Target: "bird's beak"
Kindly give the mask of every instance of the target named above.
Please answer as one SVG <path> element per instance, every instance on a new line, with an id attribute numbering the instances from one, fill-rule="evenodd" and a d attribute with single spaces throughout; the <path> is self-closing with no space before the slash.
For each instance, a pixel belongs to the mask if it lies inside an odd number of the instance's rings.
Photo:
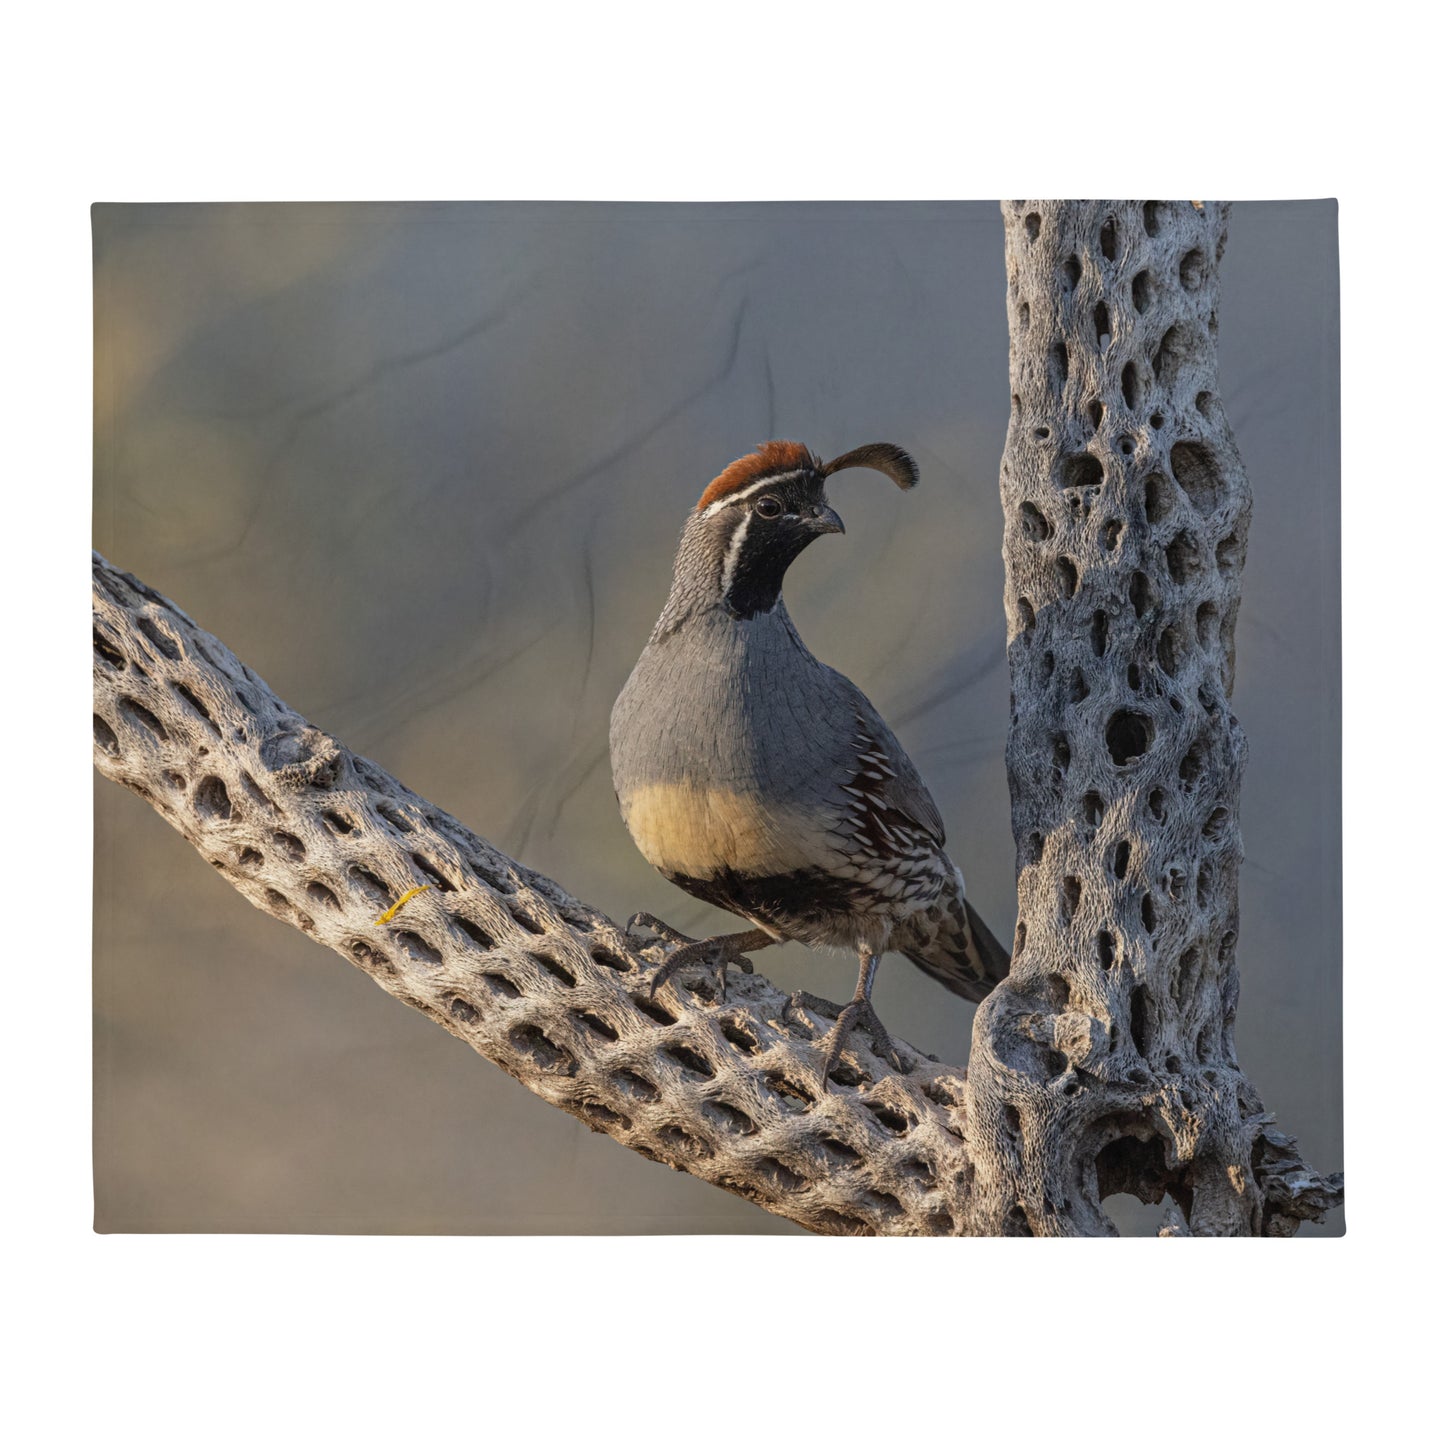
<path id="1" fill-rule="evenodd" d="M 819 535 L 833 533 L 843 534 L 846 530 L 842 520 L 833 509 L 825 505 L 819 505 L 812 508 L 810 517 L 807 524 L 812 531 Z"/>

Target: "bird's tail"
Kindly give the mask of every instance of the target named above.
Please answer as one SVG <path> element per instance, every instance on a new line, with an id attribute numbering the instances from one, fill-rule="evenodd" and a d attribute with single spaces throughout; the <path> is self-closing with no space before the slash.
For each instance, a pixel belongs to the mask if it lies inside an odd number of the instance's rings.
<path id="1" fill-rule="evenodd" d="M 946 886 L 932 909 L 909 924 L 906 934 L 896 935 L 892 946 L 953 993 L 975 1002 L 981 1001 L 1008 973 L 1010 956 L 964 896 L 962 876 L 955 867 L 955 883 Z"/>

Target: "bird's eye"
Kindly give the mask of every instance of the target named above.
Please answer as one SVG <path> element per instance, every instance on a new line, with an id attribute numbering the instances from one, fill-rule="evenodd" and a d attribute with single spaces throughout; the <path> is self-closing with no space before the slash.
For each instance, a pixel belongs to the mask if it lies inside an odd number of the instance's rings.
<path id="1" fill-rule="evenodd" d="M 776 497 L 769 495 L 761 496 L 756 502 L 754 508 L 757 514 L 765 519 L 774 519 L 781 515 L 783 508 L 781 503 Z"/>

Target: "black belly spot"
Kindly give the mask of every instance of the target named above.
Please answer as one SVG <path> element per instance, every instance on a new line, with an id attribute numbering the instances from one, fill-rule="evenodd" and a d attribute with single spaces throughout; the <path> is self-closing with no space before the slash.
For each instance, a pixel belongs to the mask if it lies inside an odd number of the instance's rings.
<path id="1" fill-rule="evenodd" d="M 852 880 L 837 877 L 820 869 L 806 869 L 778 875 L 745 875 L 727 869 L 705 879 L 672 873 L 663 874 L 673 883 L 694 896 L 730 912 L 769 923 L 784 933 L 804 931 L 817 924 L 864 910 L 875 896 Z"/>

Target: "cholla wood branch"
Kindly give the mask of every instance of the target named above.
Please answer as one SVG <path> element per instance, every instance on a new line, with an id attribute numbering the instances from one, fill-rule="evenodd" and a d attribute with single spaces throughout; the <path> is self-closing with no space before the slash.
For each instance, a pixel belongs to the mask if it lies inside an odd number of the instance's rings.
<path id="1" fill-rule="evenodd" d="M 648 998 L 652 966 L 613 922 L 514 861 L 294 712 L 220 643 L 157 592 L 94 558 L 96 766 L 143 797 L 254 905 L 330 947 L 550 1102 L 640 1153 L 718 1185 L 819 1233 L 1112 1234 L 1099 1201 L 1115 1191 L 1178 1203 L 1167 1233 L 1288 1233 L 1340 1201 L 1340 1181 L 1311 1171 L 1265 1112 L 1234 1058 L 1237 806 L 1245 744 L 1227 705 L 1248 490 L 1214 387 L 1213 317 L 1226 215 L 1216 206 L 1012 202 L 1006 208 L 1014 413 L 1003 468 L 1010 655 L 1015 713 L 1007 752 L 1019 856 L 1020 920 L 1012 975 L 978 1011 L 969 1076 L 896 1042 L 910 1073 L 893 1072 L 858 1033 L 823 1093 L 816 1045 L 829 1021 L 783 1013 L 787 998 L 760 975 L 734 979 L 720 1002 L 708 977 L 679 977 Z"/>
<path id="2" fill-rule="evenodd" d="M 1152 1203 L 1172 1195 L 1178 1228 L 1219 1235 L 1293 1231 L 1296 1217 L 1338 1202 L 1340 1184 L 1299 1168 L 1235 1059 L 1240 786 L 1247 745 L 1228 703 L 1251 494 L 1217 390 L 1215 335 L 1228 208 L 1214 203 L 1016 202 L 1005 204 L 1012 413 L 1001 477 L 1012 716 L 1007 752 L 1021 907 L 1010 976 L 978 1012 L 967 1096 L 971 1149 L 991 1157 L 989 1227 L 1044 1233 L 1098 1232 L 1097 1194 L 1123 1188 Z"/>
<path id="3" fill-rule="evenodd" d="M 966 1229 L 969 1174 L 961 1140 L 961 1074 L 898 1044 L 913 1072 L 902 1077 L 867 1053 L 848 1052 L 829 1092 L 821 1091 L 817 1043 L 830 1021 L 782 1015 L 788 997 L 759 976 L 731 978 L 725 1004 L 715 1000 L 710 977 L 676 979 L 648 998 L 651 967 L 613 922 L 504 855 L 382 770 L 307 723 L 228 650 L 165 598 L 97 556 L 94 561 L 95 760 L 99 770 L 142 796 L 254 905 L 332 948 L 398 999 L 418 1009 L 547 1100 L 648 1157 L 689 1172 L 820 1233 L 951 1234 Z M 429 885 L 379 927 L 375 920 L 421 885 Z"/>

